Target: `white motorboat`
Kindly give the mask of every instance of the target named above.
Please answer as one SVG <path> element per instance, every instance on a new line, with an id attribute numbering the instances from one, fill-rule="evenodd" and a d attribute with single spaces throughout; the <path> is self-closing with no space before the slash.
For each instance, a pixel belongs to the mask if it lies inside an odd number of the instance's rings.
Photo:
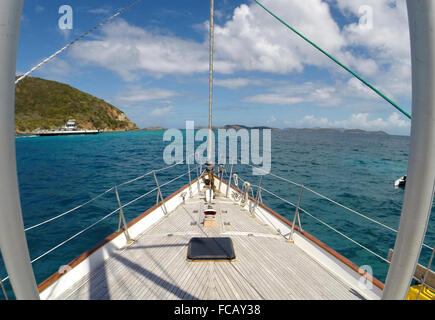
<path id="1" fill-rule="evenodd" d="M 67 121 L 67 123 L 62 127 L 61 127 L 57 130 L 36 130 L 35 134 L 39 136 L 51 136 L 70 135 L 80 135 L 93 134 L 97 134 L 101 131 L 97 130 L 78 130 L 76 123 L 76 120 L 72 119 L 71 119 Z"/>

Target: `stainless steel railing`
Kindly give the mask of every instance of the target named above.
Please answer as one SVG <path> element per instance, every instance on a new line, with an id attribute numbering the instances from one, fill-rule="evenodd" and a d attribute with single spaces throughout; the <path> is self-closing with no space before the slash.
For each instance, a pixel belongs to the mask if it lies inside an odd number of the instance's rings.
<path id="1" fill-rule="evenodd" d="M 118 208 L 112 211 L 87 227 L 43 253 L 37 257 L 31 260 L 32 264 L 99 224 L 114 214 L 119 212 L 118 226 L 117 230 L 121 231 L 121 225 L 128 242 L 132 240 L 128 232 L 128 227 L 123 209 L 156 191 L 156 204 L 160 203 L 165 214 L 168 213 L 161 190 L 162 188 L 187 175 L 189 184 L 189 195 L 192 196 L 192 180 L 191 173 L 196 170 L 197 181 L 199 190 L 200 177 L 203 173 L 202 166 L 198 165 L 191 168 L 190 163 L 187 163 L 187 171 L 160 185 L 156 174 L 184 163 L 181 161 L 172 165 L 156 170 L 152 170 L 133 179 L 124 182 L 108 189 L 89 200 L 79 205 L 60 214 L 29 227 L 25 228 L 26 232 L 33 230 L 57 220 L 72 213 L 104 196 L 114 190 L 116 200 L 118 204 Z M 296 204 L 290 201 L 269 190 L 262 185 L 263 176 L 261 176 L 258 184 L 245 184 L 248 182 L 234 171 L 233 164 L 228 171 L 225 166 L 220 167 L 218 174 L 221 184 L 225 177 L 227 178 L 227 187 L 224 195 L 229 198 L 229 191 L 232 186 L 239 187 L 239 179 L 243 184 L 241 188 L 244 194 L 239 196 L 247 197 L 250 194 L 254 200 L 254 205 L 250 209 L 250 213 L 254 214 L 258 204 L 263 203 L 262 193 L 266 193 L 283 202 L 295 208 L 291 230 L 288 235 L 284 235 L 289 240 L 293 240 L 296 222 L 302 232 L 302 226 L 300 213 L 305 214 L 339 235 L 355 244 L 361 248 L 385 262 L 390 263 L 386 259 L 319 218 L 315 216 L 301 206 L 302 199 L 304 191 L 309 192 L 329 202 L 382 227 L 397 234 L 397 230 L 344 205 L 304 185 L 298 183 L 286 178 L 270 173 L 268 175 L 293 185 L 299 187 L 298 199 Z M 123 205 L 121 201 L 118 190 L 119 188 L 144 178 L 152 175 L 157 186 Z M 0 278 L 0 287 L 7 300 L 7 292 L 4 284 L 9 278 L 8 276 L 3 279 Z M 433 250 L 429 245 L 423 244 L 424 247 Z M 254 195 L 254 187 L 258 191 Z"/>
<path id="2" fill-rule="evenodd" d="M 108 194 L 109 192 L 114 191 L 116 200 L 118 205 L 118 208 L 112 211 L 90 225 L 63 241 L 31 260 L 32 264 L 53 252 L 97 225 L 101 223 L 110 217 L 119 212 L 118 227 L 118 233 L 121 229 L 121 224 L 128 243 L 132 241 L 128 231 L 128 227 L 123 209 L 126 207 L 155 192 L 157 193 L 157 197 L 156 204 L 161 203 L 164 213 L 167 214 L 168 212 L 166 208 L 164 198 L 161 191 L 162 188 L 187 175 L 188 175 L 189 183 L 190 196 L 192 195 L 191 188 L 192 178 L 191 173 L 196 170 L 199 185 L 199 179 L 202 174 L 202 168 L 200 169 L 199 165 L 192 168 L 188 165 L 188 170 L 172 179 L 160 185 L 156 174 L 184 163 L 181 161 L 160 169 L 152 170 L 142 175 L 112 187 L 108 189 L 87 201 L 79 205 L 60 214 L 40 222 L 24 229 L 26 233 L 42 226 L 53 222 L 61 218 L 74 213 L 79 209 L 87 205 Z M 121 201 L 118 190 L 119 188 L 144 178 L 151 175 L 153 175 L 156 185 L 157 186 L 123 205 Z M 2 280 L 0 276 L 0 287 L 6 299 L 8 299 L 7 292 L 4 283 L 9 280 L 9 276 L 4 277 Z"/>
<path id="3" fill-rule="evenodd" d="M 385 224 L 367 216 L 316 191 L 304 185 L 272 173 L 264 172 L 266 175 L 260 177 L 258 185 L 254 184 L 250 184 L 252 195 L 255 203 L 250 212 L 253 213 L 258 203 L 263 203 L 261 195 L 264 192 L 289 205 L 295 208 L 291 231 L 288 235 L 288 240 L 292 241 L 294 233 L 295 226 L 297 222 L 301 231 L 302 231 L 302 225 L 300 217 L 300 213 L 305 214 L 324 226 L 363 249 L 369 253 L 375 256 L 384 262 L 389 263 L 387 259 L 335 228 L 321 219 L 315 216 L 307 210 L 301 207 L 302 198 L 304 191 L 310 192 L 316 196 L 344 209 L 366 220 L 392 232 L 397 233 L 397 230 Z M 261 185 L 263 177 L 268 175 L 300 188 L 298 195 L 298 199 L 296 204 L 280 196 Z M 238 181 L 246 182 L 246 179 L 241 178 L 240 174 L 234 173 L 234 169 L 231 165 L 231 172 L 229 176 L 227 174 L 228 187 L 232 185 L 230 180 L 233 180 L 234 186 L 238 187 Z M 434 248 L 424 243 L 423 242 L 423 247 L 434 251 Z M 253 188 L 257 188 L 257 194 L 254 198 Z M 250 191 L 248 190 L 242 190 L 245 193 Z M 227 188 L 226 196 L 228 197 L 228 190 Z M 249 167 L 255 167 L 249 164 L 248 164 Z M 227 172 L 228 170 L 223 171 Z"/>

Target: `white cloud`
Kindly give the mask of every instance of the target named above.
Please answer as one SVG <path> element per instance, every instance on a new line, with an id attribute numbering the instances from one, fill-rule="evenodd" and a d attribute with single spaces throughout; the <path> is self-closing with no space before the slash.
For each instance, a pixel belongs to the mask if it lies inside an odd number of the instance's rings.
<path id="1" fill-rule="evenodd" d="M 231 89 L 238 89 L 249 86 L 264 84 L 257 79 L 238 77 L 237 73 L 250 71 L 280 74 L 300 73 L 308 66 L 320 67 L 333 73 L 335 82 L 329 85 L 304 83 L 293 86 L 281 86 L 244 99 L 244 101 L 265 104 L 288 105 L 311 101 L 320 106 L 337 106 L 353 99 L 356 108 L 365 103 L 364 110 L 372 108 L 367 101 L 379 98 L 357 80 L 351 77 L 324 56 L 277 21 L 255 3 L 238 5 L 230 18 L 221 24 L 215 25 L 215 72 L 223 74 L 236 74 L 234 78 L 216 79 L 214 84 Z M 402 98 L 409 99 L 411 95 L 411 81 L 408 24 L 404 0 L 263 0 L 264 4 L 283 19 L 321 47 L 370 80 L 378 88 L 392 99 Z M 207 21 L 201 25 L 204 41 L 198 41 L 136 27 L 119 18 L 103 28 L 100 34 L 92 40 L 82 41 L 70 50 L 72 57 L 83 62 L 103 67 L 117 73 L 126 81 L 135 81 L 145 74 L 157 77 L 164 75 L 187 75 L 208 72 L 208 52 Z M 372 30 L 363 29 L 358 26 L 359 10 L 362 5 L 373 7 L 374 19 Z M 329 8 L 333 5 L 349 18 L 340 26 Z M 142 96 L 140 92 L 135 99 L 147 101 L 149 91 Z M 160 92 L 164 98 L 165 92 Z"/>
<path id="2" fill-rule="evenodd" d="M 248 86 L 254 85 L 258 86 L 264 84 L 264 81 L 258 80 L 260 79 L 239 78 L 230 78 L 226 79 L 214 79 L 214 85 L 224 87 L 230 89 L 237 89 Z"/>
<path id="3" fill-rule="evenodd" d="M 299 105 L 303 103 L 316 107 L 321 107 L 336 108 L 352 110 L 358 110 L 358 112 L 370 112 L 387 110 L 391 110 L 392 106 L 356 78 L 351 78 L 344 82 L 337 80 L 334 84 L 330 84 L 322 82 L 312 82 L 290 83 L 282 81 L 265 81 L 268 86 L 256 95 L 246 97 L 241 100 L 245 102 L 275 106 L 289 106 Z M 388 96 L 389 92 L 384 92 Z M 403 109 L 408 109 L 405 105 Z M 391 94 L 390 97 L 395 97 Z"/>
<path id="4" fill-rule="evenodd" d="M 303 102 L 305 98 L 299 97 L 289 96 L 285 94 L 273 93 L 269 93 L 267 94 L 262 94 L 256 95 L 252 97 L 246 98 L 243 100 L 246 102 L 258 103 L 262 104 L 281 105 L 291 105 Z"/>
<path id="5" fill-rule="evenodd" d="M 179 93 L 174 91 L 158 88 L 153 88 L 145 89 L 137 87 L 134 87 L 121 94 L 117 96 L 116 100 L 122 103 L 127 104 L 135 104 L 143 102 L 151 101 L 156 100 L 165 100 L 179 95 Z"/>
<path id="6" fill-rule="evenodd" d="M 333 0 L 341 11 L 347 15 L 359 17 L 360 15 L 359 11 L 362 6 L 368 6 L 373 12 L 373 29 L 365 29 L 360 27 L 358 22 L 347 24 L 344 28 L 342 34 L 348 45 L 357 48 L 363 48 L 376 60 L 379 70 L 372 74 L 378 85 L 391 96 L 394 95 L 411 97 L 411 87 L 410 83 L 411 77 L 410 40 L 406 4 L 405 0 Z"/>
<path id="7" fill-rule="evenodd" d="M 153 110 L 150 114 L 150 116 L 155 117 L 161 117 L 166 116 L 172 112 L 173 108 L 172 106 L 167 106 L 165 107 L 160 107 Z"/>
<path id="8" fill-rule="evenodd" d="M 80 71 L 73 67 L 68 61 L 63 59 L 58 56 L 52 60 L 48 63 L 44 64 L 42 67 L 37 70 L 36 74 L 45 78 L 52 80 L 64 82 L 67 79 L 71 79 L 72 76 L 76 76 Z"/>
<path id="9" fill-rule="evenodd" d="M 224 26 L 215 26 L 216 51 L 218 56 L 229 64 L 232 69 L 249 71 L 254 70 L 277 73 L 299 72 L 303 70 L 304 65 L 324 65 L 325 59 L 319 59 L 319 54 L 312 48 L 292 33 L 256 4 L 249 5 L 243 4 L 235 9 L 232 19 L 226 22 Z M 339 51 L 345 43 L 338 26 L 332 17 L 328 5 L 320 0 L 293 1 L 283 0 L 267 0 L 262 2 L 273 11 L 278 13 L 283 20 L 291 22 L 293 26 L 318 43 L 327 50 L 334 52 Z"/>
<path id="10" fill-rule="evenodd" d="M 367 6 L 371 8 L 373 13 L 373 29 L 360 28 L 359 22 L 351 23 L 345 26 L 343 34 L 349 44 L 368 48 L 377 54 L 377 58 L 382 57 L 387 59 L 392 58 L 408 58 L 410 54 L 410 49 L 408 22 L 406 6 L 405 0 L 335 0 L 339 8 L 342 12 L 357 16 L 362 15 L 358 12 L 362 6 Z"/>
<path id="11" fill-rule="evenodd" d="M 286 125 L 293 127 L 301 128 L 310 127 L 334 128 L 357 129 L 370 130 L 368 131 L 383 130 L 389 132 L 409 132 L 410 128 L 410 121 L 403 119 L 398 113 L 394 112 L 386 119 L 380 117 L 371 119 L 368 113 L 364 113 L 352 114 L 349 119 L 341 120 L 330 120 L 325 117 L 317 117 L 313 115 L 308 115 L 299 120 L 291 121 L 285 121 Z"/>
<path id="12" fill-rule="evenodd" d="M 90 9 L 87 11 L 90 13 L 98 15 L 106 15 L 110 14 L 113 10 L 110 6 L 104 6 L 102 7 Z"/>
<path id="13" fill-rule="evenodd" d="M 121 19 L 106 26 L 103 30 L 103 35 L 94 40 L 84 41 L 71 48 L 71 55 L 82 62 L 98 65 L 118 73 L 125 80 L 132 81 L 136 79 L 144 73 L 159 75 L 170 73 L 188 74 L 198 72 L 202 72 L 208 70 L 208 53 L 204 45 L 193 41 L 170 36 L 155 34 L 143 29 L 129 25 L 129 24 Z"/>
<path id="14" fill-rule="evenodd" d="M 215 25 L 215 71 L 229 75 L 238 71 L 259 71 L 283 74 L 302 71 L 308 65 L 333 67 L 325 57 L 278 22 L 256 4 L 242 4 L 234 10 L 233 16 L 222 25 Z M 118 73 L 126 80 L 132 80 L 143 72 L 155 75 L 168 74 L 188 74 L 208 71 L 208 58 L 207 21 L 201 26 L 205 41 L 199 42 L 174 36 L 160 34 L 133 26 L 119 18 L 101 30 L 103 34 L 96 39 L 79 43 L 71 51 L 75 58 L 105 67 Z M 362 57 L 356 58 L 349 52 L 345 50 L 346 41 L 330 12 L 328 4 L 321 0 L 292 1 L 284 0 L 265 0 L 264 4 L 280 14 L 281 18 L 292 23 L 292 25 L 332 54 L 337 54 L 366 72 L 371 74 L 377 70 L 373 60 Z"/>
<path id="15" fill-rule="evenodd" d="M 243 101 L 253 103 L 273 105 L 292 105 L 304 102 L 309 102 L 321 106 L 337 106 L 342 102 L 342 98 L 340 97 L 340 93 L 335 87 L 318 83 L 307 82 L 303 83 L 293 84 L 287 85 L 275 85 L 268 93 L 264 93 L 249 97 L 244 98 Z"/>

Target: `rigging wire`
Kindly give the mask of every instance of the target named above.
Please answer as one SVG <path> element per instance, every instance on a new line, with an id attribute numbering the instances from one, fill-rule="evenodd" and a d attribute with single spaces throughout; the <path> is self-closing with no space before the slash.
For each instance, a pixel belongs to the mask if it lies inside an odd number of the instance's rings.
<path id="1" fill-rule="evenodd" d="M 115 18 L 131 8 L 143 0 L 137 0 L 128 6 L 120 10 L 116 13 L 99 24 L 71 42 L 50 56 L 41 61 L 41 62 L 22 75 L 16 79 L 15 84 L 17 84 L 42 66 L 73 45 L 101 27 L 109 22 Z"/>
<path id="2" fill-rule="evenodd" d="M 253 0 L 273 17 L 284 25 L 300 37 L 329 58 L 333 61 L 351 74 L 359 80 L 365 85 L 389 103 L 409 119 L 412 119 L 411 115 L 384 94 L 369 83 L 356 73 L 342 63 L 337 59 L 310 40 L 277 16 L 267 8 L 263 4 L 256 0 Z"/>
<path id="3" fill-rule="evenodd" d="M 58 215 L 41 222 L 30 227 L 25 228 L 25 232 L 29 231 L 51 222 L 71 213 L 92 202 L 105 195 L 116 188 L 129 184 L 145 177 L 155 172 L 159 172 L 167 170 L 173 167 L 182 163 L 182 161 L 177 162 L 172 165 L 152 171 L 150 171 L 142 175 L 135 178 L 112 187 L 103 192 L 89 200 L 69 210 Z M 133 202 L 140 199 L 142 196 L 133 201 Z M 162 187 L 166 184 L 164 184 L 160 187 Z M 155 192 L 155 189 L 151 190 Z M 175 180 L 173 179 L 171 182 Z"/>
<path id="4" fill-rule="evenodd" d="M 355 210 L 321 194 L 306 186 L 285 178 L 272 173 L 268 173 L 260 168 L 256 167 L 252 165 L 248 164 L 249 167 L 255 168 L 262 171 L 271 176 L 299 187 L 303 187 L 306 190 L 318 196 L 319 197 L 345 209 L 346 210 L 355 214 L 382 227 L 386 229 L 395 233 L 399 231 L 387 225 L 365 215 Z M 433 250 L 434 248 L 424 243 L 423 242 L 422 246 L 428 249 Z M 262 186 L 261 189 L 274 196 L 280 198 L 278 196 L 263 188 Z M 296 205 L 287 201 L 287 200 L 281 198 L 279 199 L 290 204 L 296 208 Z M 239 179 L 244 180 L 240 176 Z M 253 188 L 256 185 L 252 185 Z"/>
<path id="5" fill-rule="evenodd" d="M 30 261 L 32 264 L 65 244 L 70 241 L 76 238 L 80 235 L 87 231 L 108 218 L 117 212 L 122 208 L 124 208 L 141 199 L 155 191 L 159 189 L 159 187 L 156 187 L 136 198 L 127 203 L 123 204 L 121 207 L 114 210 L 97 221 L 70 237 L 64 241 L 53 247 L 44 253 L 37 257 Z M 167 182 L 161 185 L 160 188 L 169 184 L 176 180 L 181 178 L 188 174 L 189 172 L 186 172 Z M 195 169 L 191 169 L 190 171 L 191 172 Z M 5 281 L 8 277 L 2 280 Z"/>

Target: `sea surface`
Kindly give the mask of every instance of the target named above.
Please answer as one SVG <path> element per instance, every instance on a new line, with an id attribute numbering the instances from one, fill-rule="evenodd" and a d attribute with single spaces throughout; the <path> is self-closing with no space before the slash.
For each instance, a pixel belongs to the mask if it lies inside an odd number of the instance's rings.
<path id="1" fill-rule="evenodd" d="M 98 135 L 53 137 L 16 136 L 17 165 L 22 209 L 25 228 L 31 227 L 74 208 L 103 193 L 114 186 L 142 175 L 152 170 L 169 166 L 163 160 L 163 150 L 170 143 L 163 141 L 163 131 L 102 133 Z M 311 132 L 279 131 L 272 131 L 272 173 L 308 187 L 368 217 L 397 230 L 405 190 L 394 188 L 394 181 L 406 173 L 410 138 L 399 136 Z M 304 229 L 358 265 L 371 268 L 375 277 L 382 281 L 386 278 L 388 264 L 366 249 L 386 259 L 389 249 L 394 247 L 395 233 L 326 200 L 304 189 L 300 206 L 309 214 L 301 211 L 301 222 Z M 29 249 L 34 271 L 38 284 L 79 255 L 91 248 L 116 230 L 118 225 L 118 214 L 114 214 L 47 254 L 43 254 L 100 220 L 118 207 L 115 194 L 112 189 L 94 201 L 51 222 L 26 232 Z M 272 176 L 263 176 L 261 187 L 295 204 L 301 188 Z M 123 205 L 156 187 L 152 174 L 118 188 Z M 263 190 L 262 195 L 264 203 L 288 219 L 293 220 L 295 208 Z M 123 209 L 128 222 L 156 203 L 156 193 L 154 192 Z M 160 184 L 167 182 L 181 174 L 187 172 L 187 166 L 183 164 L 158 173 L 157 177 Z M 252 168 L 245 165 L 235 165 L 234 170 L 243 179 L 255 185 L 260 182 L 260 176 L 252 176 Z M 189 181 L 186 175 L 161 189 L 165 198 Z M 425 241 L 430 246 L 435 245 L 435 215 L 432 213 Z M 430 256 L 430 250 L 423 248 L 420 263 L 427 264 Z M 0 275 L 3 280 L 6 276 L 3 262 L 0 258 Z M 9 281 L 5 281 L 9 296 L 13 298 Z M 353 240 L 366 248 L 356 245 Z M 194 170 L 192 178 L 197 178 Z"/>

